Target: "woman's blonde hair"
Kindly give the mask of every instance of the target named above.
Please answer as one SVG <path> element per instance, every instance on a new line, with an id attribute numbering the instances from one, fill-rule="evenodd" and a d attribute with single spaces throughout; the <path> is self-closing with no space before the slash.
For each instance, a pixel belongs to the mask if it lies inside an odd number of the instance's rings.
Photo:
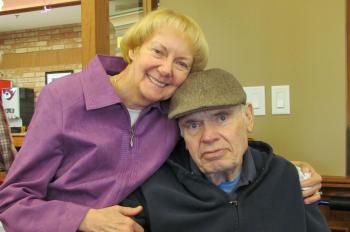
<path id="1" fill-rule="evenodd" d="M 206 67 L 208 60 L 208 55 L 209 51 L 208 44 L 204 35 L 199 25 L 191 18 L 178 12 L 172 10 L 166 9 L 158 9 L 150 13 L 138 22 L 133 25 L 126 33 L 123 37 L 121 44 L 121 50 L 123 57 L 128 63 L 132 62 L 129 56 L 129 51 L 141 47 L 144 42 L 153 35 L 156 30 L 164 26 L 168 27 L 169 26 L 173 27 L 187 34 L 191 41 L 193 46 L 194 55 L 194 59 L 191 71 L 198 71 L 203 69 Z"/>

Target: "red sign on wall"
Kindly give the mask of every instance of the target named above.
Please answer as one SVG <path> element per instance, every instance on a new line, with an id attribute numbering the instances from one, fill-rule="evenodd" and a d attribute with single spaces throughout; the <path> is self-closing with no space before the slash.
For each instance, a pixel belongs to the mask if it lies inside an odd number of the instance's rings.
<path id="1" fill-rule="evenodd" d="M 2 92 L 2 89 L 7 89 L 11 88 L 12 84 L 10 80 L 0 80 L 0 93 L 3 93 Z M 0 95 L 0 101 L 1 99 L 2 94 L 1 94 Z"/>

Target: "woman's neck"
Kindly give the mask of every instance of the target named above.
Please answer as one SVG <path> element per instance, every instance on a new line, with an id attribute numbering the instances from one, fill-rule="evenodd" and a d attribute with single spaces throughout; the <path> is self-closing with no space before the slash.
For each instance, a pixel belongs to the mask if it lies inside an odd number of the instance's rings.
<path id="1" fill-rule="evenodd" d="M 113 87 L 122 101 L 125 106 L 130 109 L 142 109 L 149 105 L 150 103 L 142 99 L 141 95 L 139 92 L 137 85 L 134 84 L 131 77 L 130 76 L 130 71 L 127 66 L 125 70 L 120 73 L 116 75 L 111 77 L 110 80 Z"/>

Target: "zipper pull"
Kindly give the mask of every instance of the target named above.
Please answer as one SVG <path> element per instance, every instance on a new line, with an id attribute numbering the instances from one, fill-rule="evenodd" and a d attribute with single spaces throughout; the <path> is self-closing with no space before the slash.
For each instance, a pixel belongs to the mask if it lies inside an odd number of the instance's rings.
<path id="1" fill-rule="evenodd" d="M 237 207 L 238 205 L 238 201 L 237 200 L 236 200 L 229 201 L 229 204 L 234 205 Z"/>
<path id="2" fill-rule="evenodd" d="M 130 147 L 132 148 L 134 144 L 134 140 L 133 142 L 134 139 L 135 133 L 134 127 L 132 127 L 130 133 Z"/>

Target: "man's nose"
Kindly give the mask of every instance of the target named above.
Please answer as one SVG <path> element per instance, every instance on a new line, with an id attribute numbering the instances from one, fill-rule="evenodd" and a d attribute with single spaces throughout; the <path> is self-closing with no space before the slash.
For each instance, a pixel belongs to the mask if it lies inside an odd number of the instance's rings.
<path id="1" fill-rule="evenodd" d="M 202 136 L 201 139 L 203 143 L 208 143 L 208 144 L 213 142 L 217 140 L 218 138 L 217 128 L 213 125 L 210 123 L 205 123 L 203 126 L 202 132 Z"/>

